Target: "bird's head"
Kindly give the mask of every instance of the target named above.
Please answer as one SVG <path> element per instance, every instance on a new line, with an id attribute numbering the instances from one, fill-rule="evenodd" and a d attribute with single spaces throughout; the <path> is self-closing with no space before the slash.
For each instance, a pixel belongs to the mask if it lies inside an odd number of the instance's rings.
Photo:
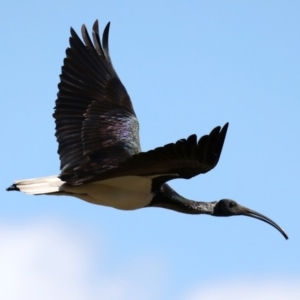
<path id="1" fill-rule="evenodd" d="M 278 226 L 275 222 L 263 215 L 259 213 L 240 205 L 236 202 L 232 200 L 228 199 L 222 199 L 215 204 L 213 214 L 215 216 L 221 216 L 225 217 L 232 216 L 242 215 L 258 219 L 259 220 L 263 221 L 269 224 L 275 228 L 287 239 L 289 239 L 287 235 L 280 226 Z"/>

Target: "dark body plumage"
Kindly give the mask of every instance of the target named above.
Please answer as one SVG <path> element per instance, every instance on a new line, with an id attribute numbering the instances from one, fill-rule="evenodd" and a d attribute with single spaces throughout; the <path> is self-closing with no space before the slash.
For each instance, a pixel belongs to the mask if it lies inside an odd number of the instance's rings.
<path id="1" fill-rule="evenodd" d="M 228 123 L 221 127 L 214 128 L 209 134 L 197 139 L 196 135 L 192 135 L 185 139 L 145 152 L 141 152 L 139 137 L 139 125 L 129 96 L 112 65 L 108 45 L 109 23 L 105 29 L 101 43 L 97 20 L 93 25 L 92 41 L 84 25 L 82 27 L 83 42 L 71 28 L 70 47 L 66 51 L 66 56 L 60 77 L 59 90 L 54 115 L 56 126 L 56 135 L 59 146 L 58 151 L 61 163 L 61 175 L 55 176 L 18 181 L 6 190 L 16 190 L 31 194 L 64 195 L 73 196 L 95 204 L 105 205 L 127 210 L 153 206 L 166 208 L 185 213 L 194 214 L 206 214 L 218 216 L 245 215 L 259 219 L 268 223 L 277 229 L 287 238 L 283 230 L 273 221 L 258 213 L 239 205 L 234 201 L 226 199 L 213 202 L 199 202 L 186 199 L 178 194 L 165 183 L 171 179 L 182 178 L 188 179 L 197 175 L 206 173 L 216 166 L 221 154 L 228 127 Z"/>

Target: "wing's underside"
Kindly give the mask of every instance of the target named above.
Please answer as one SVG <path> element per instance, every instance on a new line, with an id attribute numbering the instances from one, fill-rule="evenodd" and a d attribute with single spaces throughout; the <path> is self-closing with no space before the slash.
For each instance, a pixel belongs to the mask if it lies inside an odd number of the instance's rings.
<path id="1" fill-rule="evenodd" d="M 198 141 L 196 135 L 192 135 L 186 139 L 179 140 L 175 143 L 168 144 L 149 151 L 136 154 L 120 163 L 117 167 L 101 172 L 95 172 L 86 170 L 87 174 L 78 174 L 77 180 L 69 183 L 74 184 L 80 184 L 86 181 L 79 177 L 86 178 L 90 175 L 92 179 L 87 181 L 94 181 L 103 180 L 115 177 L 128 176 L 143 176 L 156 177 L 155 183 L 160 184 L 170 179 L 181 178 L 188 179 L 197 175 L 206 173 L 215 167 L 219 160 L 226 135 L 228 127 L 228 122 L 222 127 L 218 127 L 214 128 L 209 135 L 204 135 Z"/>
<path id="2" fill-rule="evenodd" d="M 84 44 L 72 28 L 71 31 L 70 46 L 66 51 L 66 55 L 60 77 L 59 90 L 54 115 L 56 126 L 56 135 L 59 146 L 58 151 L 61 162 L 61 179 L 70 182 L 75 182 L 80 178 L 83 182 L 92 178 L 84 177 L 84 174 L 103 171 L 115 167 L 122 161 L 136 153 L 140 152 L 139 133 L 139 125 L 128 93 L 114 70 L 109 54 L 108 44 L 109 24 L 105 28 L 103 35 L 102 44 L 99 35 L 98 22 L 96 21 L 93 27 L 93 42 L 92 42 L 84 25 L 81 27 Z"/>

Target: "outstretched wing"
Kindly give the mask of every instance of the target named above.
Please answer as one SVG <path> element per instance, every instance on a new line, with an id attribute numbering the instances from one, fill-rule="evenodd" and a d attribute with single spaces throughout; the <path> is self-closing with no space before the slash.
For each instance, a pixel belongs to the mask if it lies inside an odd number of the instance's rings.
<path id="1" fill-rule="evenodd" d="M 136 154 L 122 162 L 116 167 L 99 174 L 94 174 L 93 181 L 108 179 L 114 177 L 138 175 L 136 176 L 148 176 L 154 178 L 154 184 L 159 185 L 169 180 L 177 178 L 183 178 L 188 179 L 197 175 L 205 173 L 214 168 L 218 162 L 221 154 L 228 127 L 228 122 L 222 128 L 218 126 L 211 131 L 209 135 L 202 136 L 198 141 L 196 135 L 192 135 L 186 139 L 179 140 L 175 143 L 168 144 L 150 151 Z M 79 175 L 76 181 L 69 183 L 74 184 L 84 183 L 81 178 L 88 178 L 88 173 Z"/>
<path id="2" fill-rule="evenodd" d="M 102 44 L 99 37 L 98 20 L 93 24 L 93 43 L 91 40 L 85 26 L 81 26 L 84 44 L 71 27 L 70 47 L 66 51 L 66 55 L 60 77 L 59 90 L 54 115 L 56 126 L 56 135 L 59 146 L 58 151 L 61 162 L 61 179 L 68 181 L 74 181 L 77 173 L 84 174 L 87 170 L 92 174 L 96 169 L 98 173 L 115 167 L 122 161 L 140 151 L 139 132 L 139 125 L 129 96 L 114 69 L 110 58 L 108 44 L 109 22 L 103 33 Z M 80 178 L 86 181 L 90 178 Z"/>

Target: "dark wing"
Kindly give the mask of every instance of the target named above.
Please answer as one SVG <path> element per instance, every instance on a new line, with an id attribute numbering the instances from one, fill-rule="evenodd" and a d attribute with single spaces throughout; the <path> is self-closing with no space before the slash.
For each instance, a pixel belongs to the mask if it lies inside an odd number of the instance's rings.
<path id="1" fill-rule="evenodd" d="M 70 47 L 66 51 L 66 56 L 60 77 L 59 90 L 54 115 L 56 126 L 56 136 L 59 144 L 58 151 L 60 156 L 62 173 L 60 177 L 67 182 L 75 182 L 80 173 L 80 180 L 86 181 L 93 177 L 92 173 L 96 171 L 100 173 L 108 169 L 116 167 L 120 162 L 140 151 L 139 132 L 139 126 L 129 95 L 116 73 L 111 62 L 108 45 L 109 22 L 103 33 L 102 44 L 99 37 L 98 20 L 93 24 L 93 42 L 92 42 L 84 25 L 81 27 L 84 44 L 71 27 Z M 86 170 L 90 173 L 89 178 L 83 178 Z"/>
<path id="2" fill-rule="evenodd" d="M 226 135 L 228 127 L 228 122 L 222 128 L 218 126 L 211 131 L 209 135 L 202 136 L 198 141 L 196 135 L 192 135 L 186 139 L 182 139 L 176 142 L 145 152 L 141 152 L 131 157 L 120 163 L 118 167 L 106 171 L 94 177 L 93 181 L 96 180 L 102 180 L 114 177 L 133 175 L 155 177 L 155 181 L 158 185 L 171 179 L 180 178 L 188 179 L 194 176 L 208 172 L 215 167 L 219 160 Z"/>

